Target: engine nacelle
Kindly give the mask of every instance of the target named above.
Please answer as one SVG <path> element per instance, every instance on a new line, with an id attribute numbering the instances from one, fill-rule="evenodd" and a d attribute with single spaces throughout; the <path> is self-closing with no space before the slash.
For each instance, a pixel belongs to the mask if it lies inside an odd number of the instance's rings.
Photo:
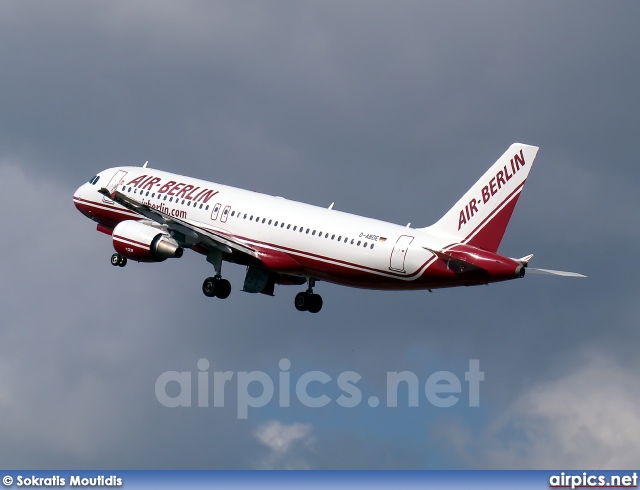
<path id="1" fill-rule="evenodd" d="M 133 220 L 127 220 L 118 224 L 114 229 L 112 235 L 114 249 L 119 253 L 124 256 L 140 262 L 159 262 L 169 258 L 180 258 L 183 254 L 183 250 L 175 240 L 169 235 L 155 228 Z"/>

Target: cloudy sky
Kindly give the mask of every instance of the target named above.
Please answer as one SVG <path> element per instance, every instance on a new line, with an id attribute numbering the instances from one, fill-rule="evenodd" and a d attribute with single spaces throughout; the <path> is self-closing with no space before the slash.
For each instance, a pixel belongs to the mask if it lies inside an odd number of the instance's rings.
<path id="1" fill-rule="evenodd" d="M 640 123 L 639 4 L 632 2 L 386 2 L 364 1 L 178 2 L 177 1 L 45 2 L 3 1 L 0 5 L 0 176 L 4 219 L 0 284 L 0 460 L 6 468 L 533 468 L 638 467 L 640 434 L 639 289 L 633 259 L 637 254 L 640 169 L 635 151 Z M 72 192 L 104 167 L 141 164 L 302 201 L 399 223 L 425 227 L 438 219 L 514 141 L 540 146 L 540 153 L 499 251 L 509 256 L 536 255 L 532 266 L 578 271 L 590 276 L 586 281 L 538 276 L 499 285 L 429 292 L 376 292 L 318 284 L 326 304 L 319 315 L 301 314 L 292 307 L 297 287 L 278 287 L 274 298 L 240 292 L 244 269 L 228 264 L 223 270 L 235 288 L 227 301 L 207 299 L 199 288 L 213 268 L 194 252 L 177 261 L 112 268 L 110 239 L 73 208 Z M 292 397 L 291 407 L 278 407 L 277 399 L 238 420 L 236 376 L 221 407 L 196 407 L 196 375 L 201 358 L 209 360 L 208 373 L 262 371 L 278 382 L 281 358 L 289 359 L 292 384 L 308 371 L 325 371 L 334 382 L 309 387 L 314 396 L 325 393 L 335 401 L 322 408 L 308 408 Z M 423 385 L 434 371 L 451 371 L 463 382 L 459 402 L 449 409 L 432 406 L 421 389 L 418 407 L 408 407 L 406 390 L 400 392 L 399 407 L 368 407 L 368 396 L 385 397 L 387 372 L 412 371 Z M 156 379 L 167 371 L 193 372 L 193 407 L 166 408 L 155 398 Z M 335 379 L 345 370 L 359 373 L 363 402 L 353 409 L 338 406 Z M 464 374 L 473 358 L 484 372 L 479 407 L 470 407 Z"/>

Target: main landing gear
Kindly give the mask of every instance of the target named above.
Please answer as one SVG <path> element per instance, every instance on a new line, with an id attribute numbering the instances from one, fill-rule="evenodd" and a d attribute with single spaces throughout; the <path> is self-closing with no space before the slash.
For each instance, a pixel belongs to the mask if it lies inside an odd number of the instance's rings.
<path id="1" fill-rule="evenodd" d="M 229 281 L 217 275 L 214 277 L 209 277 L 204 280 L 202 287 L 203 293 L 208 297 L 217 297 L 221 299 L 226 299 L 230 295 L 231 289 L 231 285 Z"/>
<path id="2" fill-rule="evenodd" d="M 221 274 L 222 258 L 222 254 L 220 250 L 216 248 L 211 248 L 207 255 L 207 261 L 213 265 L 216 272 L 215 276 L 206 278 L 203 283 L 202 288 L 203 293 L 208 297 L 216 297 L 221 299 L 225 299 L 230 295 L 232 287 L 229 281 L 222 278 Z"/>
<path id="3" fill-rule="evenodd" d="M 114 253 L 111 257 L 111 264 L 114 266 L 124 267 L 127 263 L 127 258 L 123 256 L 118 253 Z"/>
<path id="4" fill-rule="evenodd" d="M 315 279 L 310 277 L 308 281 L 309 287 L 305 292 L 298 293 L 295 298 L 295 306 L 298 311 L 308 311 L 312 313 L 318 313 L 321 309 L 323 305 L 323 301 L 320 295 L 313 293 L 313 288 L 315 285 Z"/>

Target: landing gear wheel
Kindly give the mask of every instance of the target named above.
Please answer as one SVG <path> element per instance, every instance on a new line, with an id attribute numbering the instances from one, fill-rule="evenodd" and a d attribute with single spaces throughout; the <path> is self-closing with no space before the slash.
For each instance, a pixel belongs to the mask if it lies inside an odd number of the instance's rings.
<path id="1" fill-rule="evenodd" d="M 308 295 L 308 311 L 311 313 L 318 313 L 321 309 L 323 305 L 323 301 L 321 296 L 317 294 L 312 294 Z"/>
<path id="2" fill-rule="evenodd" d="M 226 299 L 230 295 L 231 289 L 231 285 L 229 281 L 225 279 L 219 279 L 216 287 L 215 294 L 218 298 L 222 299 Z"/>
<path id="3" fill-rule="evenodd" d="M 301 292 L 296 295 L 294 304 L 295 304 L 296 309 L 299 311 L 307 311 L 308 309 L 308 305 L 309 301 L 308 298 L 309 294 L 305 292 Z"/>
<path id="4" fill-rule="evenodd" d="M 203 282 L 202 289 L 204 294 L 209 297 L 217 297 L 221 299 L 226 299 L 230 295 L 231 289 L 231 285 L 228 280 L 217 277 L 209 277 Z"/>
<path id="5" fill-rule="evenodd" d="M 203 293 L 208 297 L 212 297 L 216 296 L 217 285 L 218 281 L 215 277 L 207 277 L 203 283 L 202 288 Z"/>
<path id="6" fill-rule="evenodd" d="M 114 253 L 111 257 L 111 263 L 113 266 L 117 266 L 124 267 L 127 263 L 127 258 L 123 256 L 118 253 Z"/>

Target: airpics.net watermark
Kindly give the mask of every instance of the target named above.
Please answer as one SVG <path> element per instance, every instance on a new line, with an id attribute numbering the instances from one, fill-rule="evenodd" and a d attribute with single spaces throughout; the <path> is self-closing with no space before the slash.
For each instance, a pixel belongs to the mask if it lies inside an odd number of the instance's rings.
<path id="1" fill-rule="evenodd" d="M 363 377 L 355 371 L 343 371 L 334 378 L 322 371 L 307 371 L 292 381 L 290 360 L 282 357 L 278 364 L 279 370 L 276 383 L 271 375 L 262 371 L 219 371 L 209 372 L 210 363 L 205 357 L 196 362 L 198 370 L 195 374 L 190 371 L 166 371 L 157 378 L 155 385 L 155 394 L 159 404 L 171 408 L 196 406 L 202 408 L 209 407 L 212 400 L 213 407 L 224 408 L 227 384 L 235 385 L 237 412 L 238 419 L 248 419 L 249 408 L 255 409 L 264 407 L 273 402 L 279 407 L 291 407 L 292 394 L 301 405 L 310 408 L 323 408 L 333 403 L 344 408 L 356 408 L 363 402 L 363 394 L 358 384 Z M 464 386 L 468 394 L 468 407 L 480 407 L 480 382 L 484 380 L 484 372 L 480 371 L 479 360 L 472 359 L 464 376 L 465 386 L 457 375 L 449 371 L 438 371 L 430 374 L 422 384 L 418 375 L 410 371 L 386 372 L 386 407 L 394 408 L 399 406 L 419 407 L 423 396 L 429 405 L 439 408 L 453 407 L 459 402 Z M 375 408 L 381 404 L 380 398 L 374 395 L 366 398 L 368 407 Z M 340 394 L 332 398 L 327 393 L 334 393 L 336 386 Z"/>

